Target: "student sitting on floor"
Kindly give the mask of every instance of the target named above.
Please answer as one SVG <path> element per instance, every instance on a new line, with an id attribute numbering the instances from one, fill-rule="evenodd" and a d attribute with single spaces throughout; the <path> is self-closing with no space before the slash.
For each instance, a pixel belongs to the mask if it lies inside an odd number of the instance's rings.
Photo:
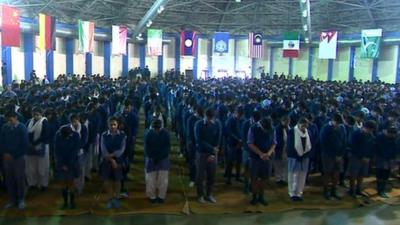
<path id="1" fill-rule="evenodd" d="M 170 165 L 169 156 L 171 146 L 169 133 L 166 129 L 162 128 L 162 124 L 161 120 L 157 119 L 152 122 L 151 129 L 146 133 L 144 142 L 145 160 L 145 171 L 146 193 L 151 203 L 164 203 L 166 197 L 166 193 L 168 188 L 168 177 Z M 156 194 L 158 189 L 158 195 Z"/>
<path id="2" fill-rule="evenodd" d="M 373 134 L 377 127 L 376 122 L 369 120 L 364 123 L 362 128 L 354 132 L 351 138 L 351 145 L 350 152 L 348 169 L 348 173 L 350 181 L 350 186 L 349 193 L 352 197 L 356 198 L 358 196 L 365 196 L 362 192 L 362 186 L 363 178 L 368 176 L 368 171 L 370 166 L 370 162 L 375 144 L 375 138 Z"/>
<path id="3" fill-rule="evenodd" d="M 54 147 L 55 145 L 56 176 L 63 182 L 63 187 L 62 194 L 64 202 L 62 208 L 63 210 L 68 208 L 73 209 L 76 207 L 75 198 L 76 186 L 74 181 L 81 175 L 81 168 L 79 162 L 79 158 L 78 154 L 80 150 L 80 138 L 78 133 L 73 131 L 71 127 L 67 125 L 60 128 L 56 133 Z"/>
<path id="4" fill-rule="evenodd" d="M 118 118 L 114 117 L 110 117 L 108 120 L 108 124 L 109 130 L 104 132 L 101 137 L 101 154 L 100 173 L 103 180 L 109 196 L 108 195 L 109 199 L 107 203 L 107 209 L 116 208 L 120 208 L 121 204 L 119 198 L 119 194 L 121 187 L 121 181 L 123 177 L 123 172 L 121 166 L 123 162 L 122 157 L 125 150 L 126 144 L 126 136 L 124 132 L 118 129 Z"/>
<path id="5" fill-rule="evenodd" d="M 288 160 L 288 187 L 289 195 L 292 201 L 302 201 L 304 197 L 302 197 L 306 179 L 309 167 L 309 155 L 312 148 L 311 140 L 307 129 L 308 125 L 308 120 L 304 118 L 300 118 L 296 126 L 288 132 L 288 150 L 287 154 Z"/>

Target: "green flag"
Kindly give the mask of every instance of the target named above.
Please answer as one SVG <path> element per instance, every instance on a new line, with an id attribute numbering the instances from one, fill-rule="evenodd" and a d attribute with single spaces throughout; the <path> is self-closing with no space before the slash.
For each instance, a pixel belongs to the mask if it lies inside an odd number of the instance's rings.
<path id="1" fill-rule="evenodd" d="M 379 55 L 381 38 L 382 36 L 382 29 L 370 29 L 368 30 L 362 30 L 361 41 L 361 58 L 377 58 Z"/>
<path id="2" fill-rule="evenodd" d="M 162 55 L 162 30 L 158 29 L 148 29 L 147 32 L 147 43 L 148 55 L 151 56 L 158 56 Z"/>

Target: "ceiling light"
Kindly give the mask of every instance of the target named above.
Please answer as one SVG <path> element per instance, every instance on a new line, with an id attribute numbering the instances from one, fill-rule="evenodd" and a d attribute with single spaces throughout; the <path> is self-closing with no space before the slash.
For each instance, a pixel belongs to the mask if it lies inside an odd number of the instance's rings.
<path id="1" fill-rule="evenodd" d="M 302 15 L 303 17 L 307 17 L 308 15 L 308 11 L 307 10 L 303 10 Z"/>
<path id="2" fill-rule="evenodd" d="M 305 39 L 306 44 L 307 43 L 309 43 L 309 38 L 307 36 Z"/>
<path id="3" fill-rule="evenodd" d="M 304 31 L 307 31 L 308 30 L 308 26 L 306 25 L 303 26 Z"/>
<path id="4" fill-rule="evenodd" d="M 159 9 L 157 11 L 159 14 L 163 12 L 165 8 L 162 4 Z"/>

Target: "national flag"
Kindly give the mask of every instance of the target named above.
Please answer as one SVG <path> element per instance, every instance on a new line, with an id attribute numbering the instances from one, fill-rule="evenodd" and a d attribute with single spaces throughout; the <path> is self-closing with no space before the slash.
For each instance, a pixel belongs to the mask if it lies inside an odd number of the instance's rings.
<path id="1" fill-rule="evenodd" d="M 78 23 L 79 43 L 79 52 L 85 53 L 89 52 L 93 52 L 94 46 L 94 23 L 92 22 L 85 21 L 79 20 Z"/>
<path id="2" fill-rule="evenodd" d="M 2 29 L 1 33 L 2 37 L 2 46 L 9 46 L 20 47 L 20 14 L 18 9 L 4 5 L 2 5 L 2 16 L 1 14 L 2 22 Z"/>
<path id="3" fill-rule="evenodd" d="M 147 51 L 149 56 L 158 56 L 162 55 L 162 30 L 160 29 L 148 29 L 147 34 Z"/>
<path id="4" fill-rule="evenodd" d="M 263 58 L 264 54 L 264 52 L 263 37 L 261 33 L 249 33 L 248 44 L 248 45 L 249 58 Z"/>
<path id="5" fill-rule="evenodd" d="M 196 39 L 197 33 L 194 31 L 182 31 L 181 34 L 181 55 L 187 56 L 191 56 L 195 55 L 195 51 L 197 43 L 196 44 Z"/>
<path id="6" fill-rule="evenodd" d="M 337 42 L 338 32 L 336 31 L 328 31 L 326 32 L 321 32 L 320 36 L 319 53 L 319 58 L 322 59 L 336 59 L 337 47 Z"/>
<path id="7" fill-rule="evenodd" d="M 299 57 L 300 46 L 299 33 L 297 32 L 286 32 L 285 34 L 284 32 L 283 51 L 283 57 L 286 57 L 295 58 Z"/>
<path id="8" fill-rule="evenodd" d="M 214 52 L 221 53 L 228 53 L 229 47 L 229 33 L 227 32 L 216 32 L 214 37 L 215 41 Z"/>
<path id="9" fill-rule="evenodd" d="M 364 58 L 377 58 L 379 55 L 381 38 L 382 36 L 382 29 L 371 29 L 367 30 L 362 30 L 361 41 L 361 57 Z"/>
<path id="10" fill-rule="evenodd" d="M 123 26 L 112 26 L 112 54 L 115 55 L 119 55 L 121 54 L 126 55 L 127 51 L 127 45 L 126 47 L 127 41 L 127 27 Z"/>
<path id="11" fill-rule="evenodd" d="M 44 50 L 55 50 L 56 48 L 56 39 L 55 35 L 56 23 L 56 18 L 52 16 L 50 16 L 43 14 L 39 14 L 39 49 Z"/>

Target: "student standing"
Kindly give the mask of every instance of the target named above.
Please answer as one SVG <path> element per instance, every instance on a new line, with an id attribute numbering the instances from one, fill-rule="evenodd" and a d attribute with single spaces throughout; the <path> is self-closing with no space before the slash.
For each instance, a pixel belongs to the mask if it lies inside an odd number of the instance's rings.
<path id="1" fill-rule="evenodd" d="M 251 181 L 252 191 L 253 195 L 250 203 L 253 205 L 257 204 L 258 202 L 264 205 L 269 205 L 264 196 L 265 185 L 266 181 L 269 177 L 271 172 L 271 157 L 274 152 L 276 145 L 276 136 L 275 131 L 273 127 L 271 118 L 262 118 L 261 121 L 250 128 L 247 141 L 250 150 L 250 155 L 251 159 L 250 164 Z"/>
<path id="2" fill-rule="evenodd" d="M 362 183 L 364 177 L 368 176 L 368 172 L 370 165 L 370 160 L 373 154 L 373 150 L 375 146 L 375 140 L 374 133 L 377 127 L 376 121 L 369 120 L 364 123 L 362 128 L 354 132 L 351 138 L 351 144 L 349 160 L 348 172 L 350 183 L 349 193 L 352 197 L 356 198 L 358 196 L 366 196 L 362 192 Z"/>
<path id="3" fill-rule="evenodd" d="M 300 118 L 296 126 L 288 132 L 288 149 L 287 153 L 288 161 L 288 187 L 289 195 L 292 201 L 302 201 L 304 197 L 302 197 L 308 171 L 309 165 L 309 155 L 311 151 L 312 147 L 311 139 L 308 130 L 308 120 L 304 118 Z"/>
<path id="4" fill-rule="evenodd" d="M 287 163 L 287 159 L 288 137 L 289 128 L 290 121 L 290 117 L 286 115 L 280 118 L 280 124 L 276 127 L 275 132 L 276 130 L 276 136 L 277 144 L 275 150 L 273 162 L 273 166 L 274 170 L 276 183 L 280 185 L 286 185 L 287 177 Z"/>
<path id="5" fill-rule="evenodd" d="M 76 208 L 75 200 L 76 186 L 74 181 L 81 176 L 81 168 L 79 162 L 79 158 L 78 154 L 81 148 L 80 142 L 80 138 L 78 133 L 72 130 L 71 126 L 63 125 L 57 132 L 55 136 L 55 140 L 54 144 L 55 148 L 55 154 L 56 172 L 57 176 L 62 182 L 63 187 L 62 194 L 64 202 L 62 208 L 63 210 L 68 208 L 72 209 Z"/>
<path id="6" fill-rule="evenodd" d="M 217 157 L 219 150 L 219 145 L 220 143 L 222 130 L 221 129 L 221 124 L 215 120 L 215 114 L 213 109 L 209 107 L 206 111 L 204 119 L 196 122 L 195 127 L 195 136 L 197 153 L 196 156 L 196 181 L 198 200 L 199 203 L 205 203 L 206 200 L 212 203 L 216 203 L 216 199 L 212 195 L 215 179 L 216 170 L 217 162 Z M 204 181 L 207 177 L 206 186 L 206 195 L 204 198 Z"/>
<path id="7" fill-rule="evenodd" d="M 227 153 L 227 162 L 225 174 L 226 174 L 226 185 L 231 185 L 232 184 L 231 180 L 233 167 L 235 166 L 236 172 L 236 181 L 240 181 L 241 172 L 242 154 L 241 148 L 242 144 L 241 131 L 240 129 L 243 121 L 242 120 L 243 111 L 242 107 L 237 107 L 235 110 L 234 115 L 229 118 L 226 123 L 226 139 L 227 149 L 226 147 Z"/>
<path id="8" fill-rule="evenodd" d="M 0 134 L 0 147 L 4 170 L 6 184 L 10 199 L 9 203 L 6 204 L 5 209 L 10 208 L 15 206 L 19 209 L 24 209 L 25 207 L 24 197 L 25 193 L 25 157 L 29 143 L 28 132 L 25 126 L 17 120 L 17 113 L 13 111 L 5 113 L 5 117 L 8 122 L 2 126 Z"/>
<path id="9" fill-rule="evenodd" d="M 194 112 L 195 110 L 194 114 L 189 117 L 187 122 L 186 129 L 187 150 L 188 156 L 187 155 L 188 160 L 189 172 L 189 187 L 194 187 L 195 182 L 196 178 L 196 163 L 195 165 L 196 157 L 196 147 L 195 134 L 194 136 L 195 130 L 194 132 L 196 122 L 200 120 L 204 117 L 204 111 L 202 107 L 200 106 L 196 106 Z"/>
<path id="10" fill-rule="evenodd" d="M 32 188 L 35 187 L 43 191 L 47 190 L 49 182 L 49 171 L 50 163 L 49 156 L 48 123 L 47 118 L 42 116 L 42 110 L 39 108 L 34 108 L 32 113 L 33 117 L 27 124 L 28 133 L 29 137 L 29 147 L 26 158 L 26 174 L 28 186 Z"/>
<path id="11" fill-rule="evenodd" d="M 151 203 L 164 203 L 168 186 L 168 177 L 170 166 L 169 155 L 171 146 L 170 141 L 170 137 L 168 131 L 162 127 L 161 120 L 156 119 L 152 122 L 151 129 L 146 133 L 144 142 L 145 160 L 145 169 L 146 193 Z M 156 194 L 158 189 L 158 195 Z"/>
<path id="12" fill-rule="evenodd" d="M 120 208 L 121 204 L 119 200 L 119 194 L 121 187 L 121 181 L 123 177 L 123 173 L 122 168 L 123 161 L 122 157 L 125 150 L 126 144 L 126 136 L 124 132 L 118 129 L 119 125 L 118 118 L 114 117 L 110 117 L 108 120 L 108 131 L 104 132 L 101 137 L 101 154 L 100 173 L 103 180 L 109 196 L 108 195 L 109 199 L 107 203 L 107 208 Z"/>
<path id="13" fill-rule="evenodd" d="M 331 121 L 325 125 L 322 129 L 320 134 L 321 152 L 321 160 L 323 169 L 324 191 L 324 198 L 330 201 L 331 197 L 340 200 L 341 198 L 338 194 L 336 188 L 339 179 L 339 175 L 343 170 L 343 158 L 345 153 L 346 143 L 346 133 L 345 128 L 343 125 L 343 119 L 341 114 L 335 113 L 332 117 Z"/>
<path id="14" fill-rule="evenodd" d="M 377 135 L 376 142 L 375 150 L 376 160 L 376 171 L 377 189 L 379 197 L 387 198 L 389 197 L 385 192 L 387 182 L 388 182 L 392 167 L 395 165 L 395 160 L 399 153 L 399 145 L 398 141 L 397 128 L 391 124 L 389 127 L 384 129 L 382 132 Z"/>

